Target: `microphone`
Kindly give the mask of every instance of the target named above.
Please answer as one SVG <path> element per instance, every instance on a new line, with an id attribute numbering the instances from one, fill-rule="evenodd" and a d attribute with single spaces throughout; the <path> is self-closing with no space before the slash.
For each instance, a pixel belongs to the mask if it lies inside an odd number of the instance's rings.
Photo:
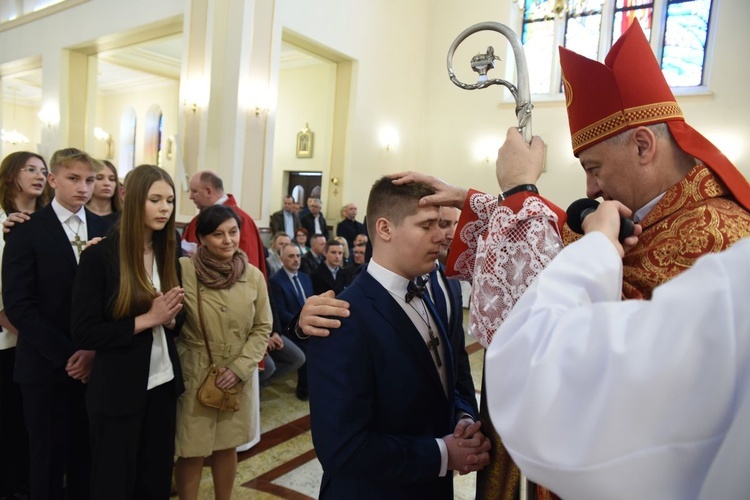
<path id="1" fill-rule="evenodd" d="M 584 234 L 582 226 L 583 220 L 597 209 L 599 202 L 586 198 L 574 201 L 568 208 L 566 212 L 567 216 L 567 223 L 571 230 L 579 234 Z M 633 221 L 624 217 L 620 216 L 620 230 L 618 236 L 618 240 L 622 243 L 628 237 L 633 235 L 634 231 L 634 225 Z"/>

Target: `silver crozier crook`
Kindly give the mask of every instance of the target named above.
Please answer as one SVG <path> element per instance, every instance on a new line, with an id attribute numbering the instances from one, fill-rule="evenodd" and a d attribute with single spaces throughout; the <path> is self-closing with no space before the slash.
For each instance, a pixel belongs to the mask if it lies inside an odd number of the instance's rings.
<path id="1" fill-rule="evenodd" d="M 447 67 L 450 80 L 459 87 L 466 90 L 482 89 L 494 85 L 501 85 L 506 87 L 514 97 L 516 104 L 516 115 L 518 119 L 518 127 L 527 143 L 530 143 L 532 138 L 531 113 L 533 106 L 531 102 L 528 68 L 522 44 L 517 34 L 510 28 L 503 24 L 495 22 L 484 22 L 473 25 L 462 32 L 455 40 L 449 50 L 447 57 Z M 496 31 L 507 38 L 513 50 L 516 65 L 518 82 L 516 86 L 504 79 L 488 79 L 487 72 L 494 67 L 494 62 L 500 58 L 495 56 L 493 46 L 488 47 L 486 53 L 474 56 L 471 61 L 471 68 L 479 74 L 477 83 L 471 85 L 465 84 L 458 80 L 453 70 L 452 61 L 456 49 L 467 37 L 479 31 Z M 519 486 L 520 500 L 529 500 L 536 497 L 536 492 L 530 489 L 525 475 L 521 473 Z"/>
<path id="2" fill-rule="evenodd" d="M 528 144 L 532 140 L 531 120 L 531 113 L 533 106 L 531 102 L 528 68 L 521 40 L 515 32 L 506 25 L 496 22 L 482 22 L 465 29 L 455 40 L 448 51 L 447 60 L 447 67 L 450 80 L 459 87 L 466 90 L 482 89 L 494 85 L 501 85 L 506 87 L 514 97 L 516 104 L 516 113 L 518 120 L 518 126 Z M 490 46 L 485 54 L 479 54 L 473 57 L 471 61 L 472 69 L 479 74 L 477 83 L 469 85 L 458 80 L 453 69 L 452 60 L 458 45 L 471 35 L 480 31 L 496 31 L 507 38 L 513 50 L 517 71 L 517 86 L 503 79 L 488 79 L 487 72 L 494 67 L 494 61 L 499 59 L 494 53 L 494 48 Z"/>

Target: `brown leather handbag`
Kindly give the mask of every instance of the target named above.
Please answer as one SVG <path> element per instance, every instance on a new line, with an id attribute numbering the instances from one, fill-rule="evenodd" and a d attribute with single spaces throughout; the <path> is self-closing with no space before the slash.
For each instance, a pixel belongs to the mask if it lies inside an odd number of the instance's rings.
<path id="1" fill-rule="evenodd" d="M 217 409 L 221 411 L 230 411 L 237 412 L 240 408 L 240 398 L 242 391 L 243 383 L 239 382 L 230 389 L 221 389 L 216 384 L 216 379 L 220 372 L 214 363 L 208 341 L 204 319 L 200 289 L 200 282 L 196 281 L 198 311 L 200 326 L 208 354 L 210 364 L 208 372 L 203 382 L 197 392 L 197 398 L 200 403 L 207 407 Z"/>

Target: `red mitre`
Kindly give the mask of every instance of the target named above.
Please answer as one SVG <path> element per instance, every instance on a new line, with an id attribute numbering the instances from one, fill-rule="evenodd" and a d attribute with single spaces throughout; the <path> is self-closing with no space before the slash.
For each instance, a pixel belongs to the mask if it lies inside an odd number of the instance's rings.
<path id="1" fill-rule="evenodd" d="M 666 123 L 679 147 L 688 154 L 700 160 L 718 176 L 742 206 L 750 211 L 750 184 L 729 160 L 708 140 L 687 124 L 637 19 L 631 25 L 612 47 L 603 64 L 582 56 L 563 47 L 559 48 L 567 110 L 574 154 L 578 156 L 581 151 L 608 138 L 635 127 L 659 123 Z"/>

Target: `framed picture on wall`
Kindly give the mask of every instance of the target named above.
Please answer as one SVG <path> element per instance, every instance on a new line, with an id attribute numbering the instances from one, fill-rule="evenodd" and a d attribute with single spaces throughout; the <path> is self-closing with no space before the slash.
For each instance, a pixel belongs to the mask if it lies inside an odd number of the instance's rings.
<path id="1" fill-rule="evenodd" d="M 307 123 L 306 122 L 304 129 L 297 134 L 296 151 L 296 156 L 299 158 L 311 158 L 313 154 L 314 133 L 310 131 Z"/>

